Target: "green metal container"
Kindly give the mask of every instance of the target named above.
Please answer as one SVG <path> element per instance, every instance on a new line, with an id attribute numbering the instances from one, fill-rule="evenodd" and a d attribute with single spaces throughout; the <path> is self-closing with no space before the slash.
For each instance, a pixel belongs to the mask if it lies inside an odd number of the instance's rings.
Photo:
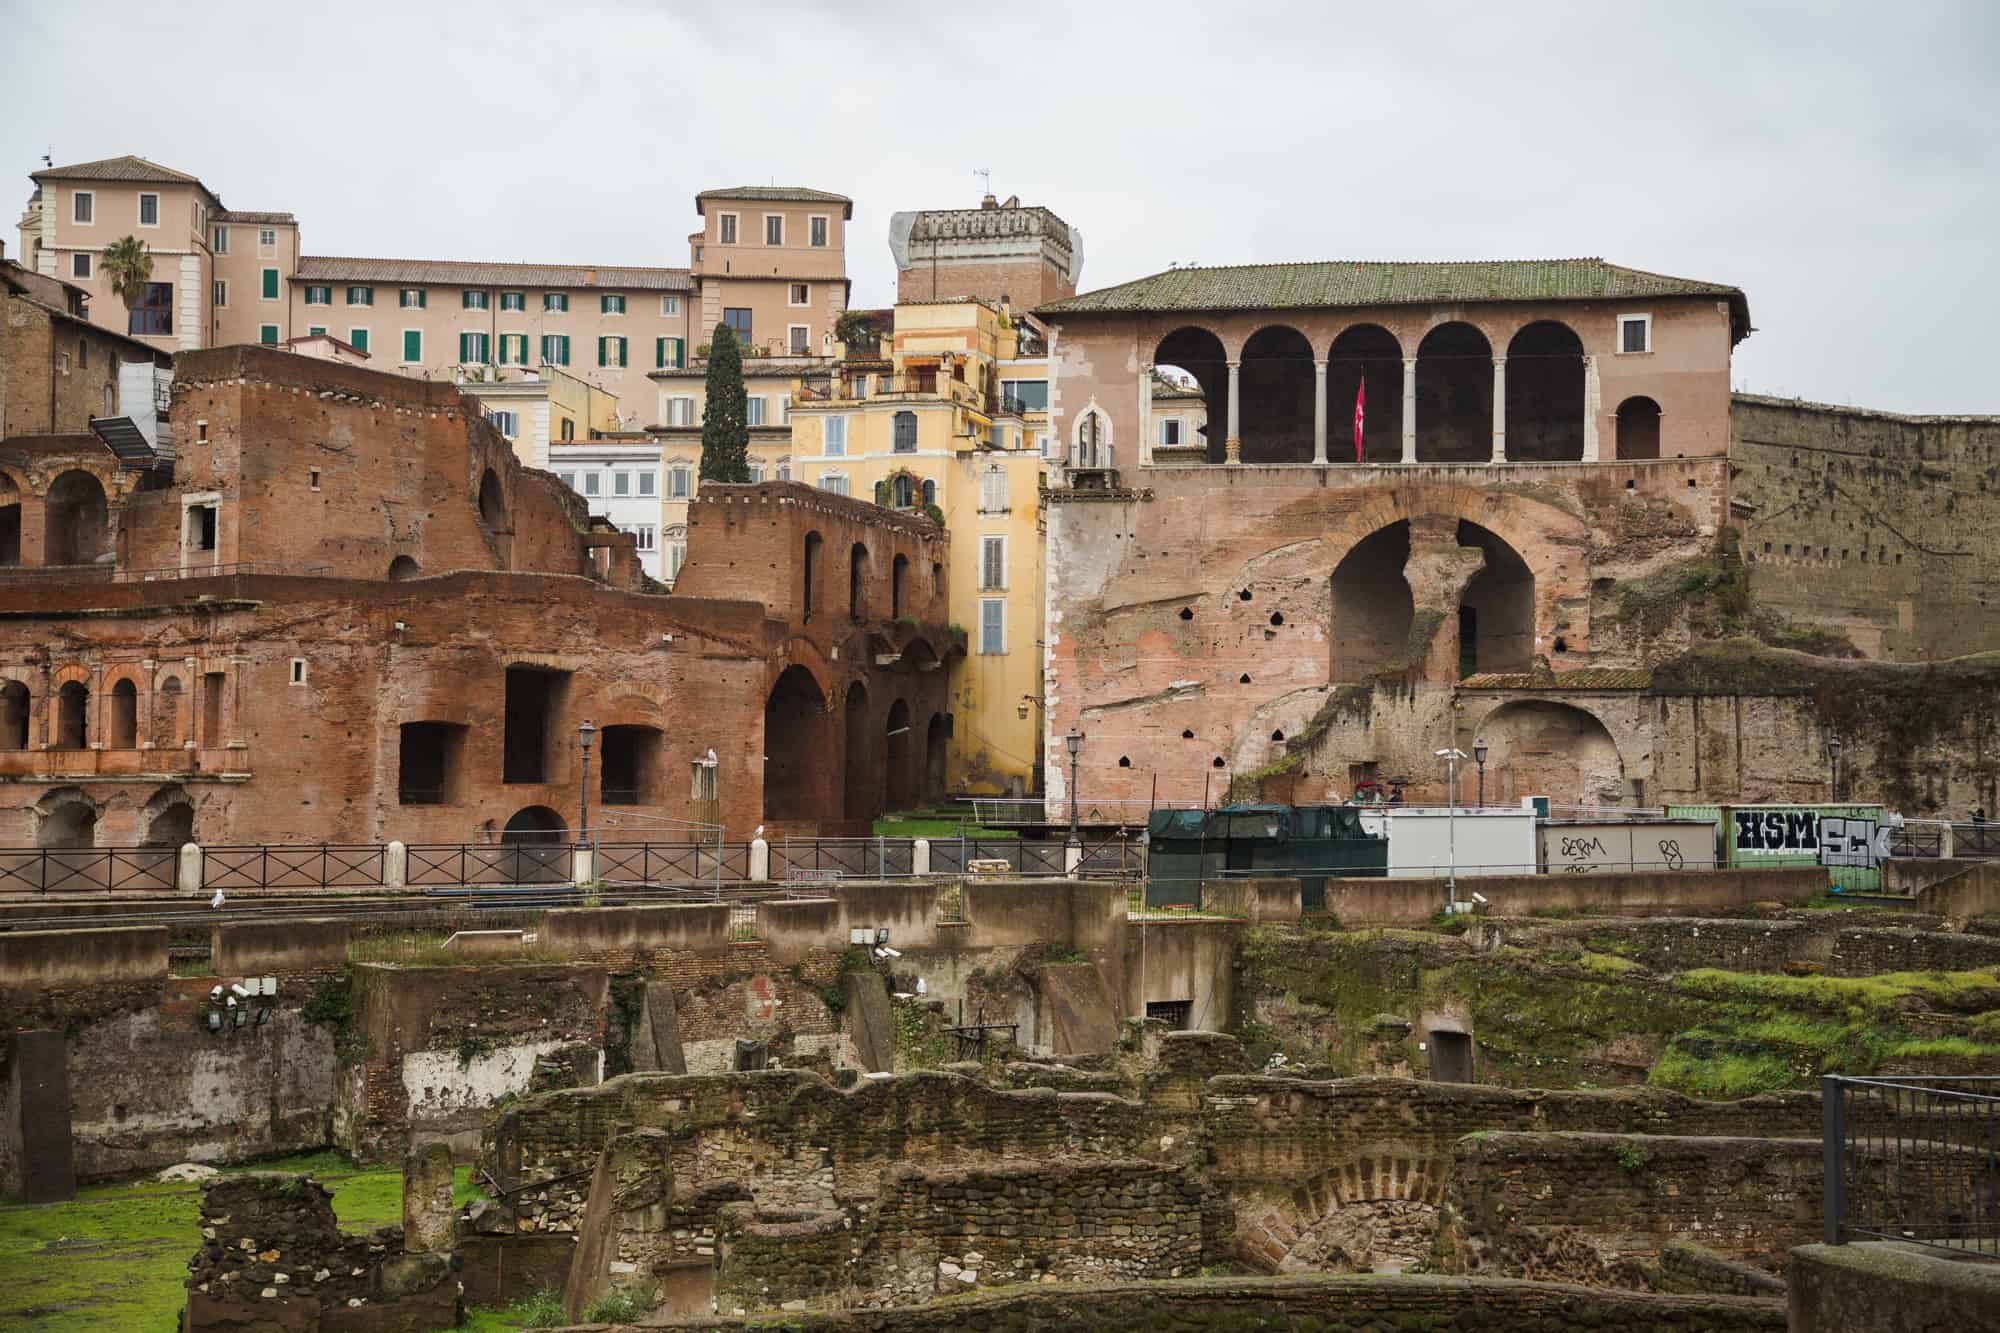
<path id="1" fill-rule="evenodd" d="M 1718 863 L 1733 868 L 1820 866 L 1827 871 L 1829 887 L 1838 892 L 1880 892 L 1882 847 L 1879 835 L 1886 818 L 1881 805 L 1848 803 L 1806 804 L 1771 803 L 1750 805 L 1678 805 L 1667 807 L 1668 817 L 1713 820 L 1718 832 Z"/>
<path id="2" fill-rule="evenodd" d="M 1360 809 L 1343 806 L 1232 805 L 1213 811 L 1153 811 L 1148 828 L 1149 857 L 1146 902 L 1149 907 L 1198 904 L 1201 880 L 1264 875 L 1299 878 L 1304 910 L 1324 910 L 1324 883 L 1329 877 L 1380 876 L 1387 874 L 1387 839 L 1369 834 L 1362 827 Z"/>

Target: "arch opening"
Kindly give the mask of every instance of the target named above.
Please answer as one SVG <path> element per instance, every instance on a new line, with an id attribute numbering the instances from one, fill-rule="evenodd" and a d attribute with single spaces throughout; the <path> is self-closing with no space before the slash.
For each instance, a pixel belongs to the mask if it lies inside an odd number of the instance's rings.
<path id="1" fill-rule="evenodd" d="M 850 613 L 851 619 L 858 622 L 865 618 L 867 608 L 867 590 L 866 586 L 869 558 L 866 546 L 856 542 L 850 549 L 849 589 Z"/>
<path id="2" fill-rule="evenodd" d="M 1430 331 L 1418 346 L 1416 372 L 1417 460 L 1425 462 L 1482 462 L 1491 460 L 1493 415 L 1491 346 L 1483 333 L 1469 324 L 1451 321 Z"/>
<path id="3" fill-rule="evenodd" d="M 8 680 L 0 689 L 0 748 L 23 750 L 29 748 L 30 721 L 30 698 L 27 686 L 18 680 Z"/>
<path id="4" fill-rule="evenodd" d="M 1505 371 L 1505 450 L 1509 461 L 1539 462 L 1578 461 L 1583 457 L 1585 375 L 1583 343 L 1573 330 L 1558 321 L 1546 320 L 1528 324 L 1509 341 Z"/>
<path id="5" fill-rule="evenodd" d="M 1360 683 L 1395 663 L 1407 664 L 1408 643 L 1414 619 L 1414 598 L 1404 571 L 1410 555 L 1410 525 L 1406 519 L 1377 530 L 1356 544 L 1338 564 L 1331 577 L 1332 620 L 1330 678 L 1337 683 Z"/>
<path id="6" fill-rule="evenodd" d="M 763 764 L 764 811 L 766 820 L 815 820 L 826 816 L 832 788 L 826 769 L 827 702 L 812 674 L 803 667 L 794 664 L 781 673 L 768 695 L 764 711 Z"/>
<path id="7" fill-rule="evenodd" d="M 1489 747 L 1487 778 L 1489 801 L 1509 805 L 1528 795 L 1547 795 L 1560 804 L 1619 805 L 1626 801 L 1626 781 L 1617 745 L 1604 724 L 1588 711 L 1569 705 L 1538 699 L 1505 704 L 1488 715 L 1478 728 L 1475 738 Z"/>
<path id="8" fill-rule="evenodd" d="M 604 806 L 657 804 L 661 796 L 661 760 L 664 736 L 660 729 L 645 725 L 610 725 L 601 732 L 602 759 L 600 773 L 600 800 Z"/>
<path id="9" fill-rule="evenodd" d="M 883 731 L 887 805 L 891 809 L 910 809 L 916 804 L 916 794 L 920 787 L 920 775 L 916 767 L 910 708 L 906 700 L 899 698 L 893 701 L 886 715 Z"/>
<path id="10" fill-rule="evenodd" d="M 489 467 L 482 475 L 478 496 L 479 517 L 490 532 L 497 533 L 507 531 L 507 515 L 503 488 L 497 474 Z"/>
<path id="11" fill-rule="evenodd" d="M 1522 558 L 1503 538 L 1481 526 L 1461 519 L 1456 538 L 1460 547 L 1477 547 L 1484 553 L 1485 563 L 1468 583 L 1459 601 L 1459 672 L 1462 677 L 1478 672 L 1531 670 L 1534 662 L 1535 634 L 1534 576 Z"/>
<path id="12" fill-rule="evenodd" d="M 414 557 L 403 553 L 392 560 L 387 572 L 388 579 L 395 582 L 406 581 L 419 577 L 421 570 L 419 563 Z"/>
<path id="13" fill-rule="evenodd" d="M 159 791 L 147 804 L 143 812 L 145 827 L 141 845 L 148 848 L 175 849 L 195 840 L 193 803 L 186 791 L 178 786 L 170 786 Z"/>
<path id="14" fill-rule="evenodd" d="M 80 849 L 94 846 L 98 814 L 97 807 L 74 788 L 45 796 L 38 806 L 41 816 L 36 829 L 36 846 L 47 849 Z"/>
<path id="15" fill-rule="evenodd" d="M 108 501 L 103 486 L 95 475 L 81 470 L 70 470 L 55 478 L 46 496 L 45 563 L 51 565 L 79 565 L 96 563 L 108 557 Z"/>
<path id="16" fill-rule="evenodd" d="M 1221 340 L 1209 330 L 1191 326 L 1172 331 L 1154 347 L 1154 377 L 1149 387 L 1154 448 L 1203 448 L 1208 462 L 1223 462 L 1227 404 L 1227 356 Z"/>
<path id="17" fill-rule="evenodd" d="M 90 730 L 88 721 L 89 695 L 88 688 L 79 681 L 68 681 L 60 687 L 57 694 L 57 707 L 52 748 L 66 750 L 81 750 L 88 747 Z"/>
<path id="18" fill-rule="evenodd" d="M 1616 415 L 1616 457 L 1621 460 L 1655 460 L 1661 458 L 1661 408 L 1654 399 L 1641 395 L 1626 399 L 1619 405 Z"/>
<path id="19" fill-rule="evenodd" d="M 1397 338 L 1384 327 L 1365 323 L 1344 330 L 1334 341 L 1329 352 L 1327 379 L 1328 457 L 1331 462 L 1354 462 L 1354 419 L 1359 395 L 1363 425 L 1361 463 L 1393 463 L 1401 460 L 1403 352 Z"/>
<path id="20" fill-rule="evenodd" d="M 10 477 L 0 476 L 0 566 L 15 566 L 20 565 L 21 495 L 17 485 Z"/>
<path id="21" fill-rule="evenodd" d="M 923 799 L 928 804 L 935 804 L 945 800 L 947 787 L 946 772 L 949 726 L 946 714 L 939 712 L 931 715 L 926 728 L 925 747 L 925 777 Z"/>
<path id="22" fill-rule="evenodd" d="M 1245 344 L 1240 360 L 1238 404 L 1242 462 L 1267 464 L 1309 462 L 1313 456 L 1316 376 L 1312 344 L 1301 332 L 1288 326 L 1274 325 L 1258 330 Z"/>
<path id="23" fill-rule="evenodd" d="M 109 731 L 109 747 L 116 749 L 136 749 L 138 744 L 137 723 L 137 692 L 135 683 L 127 677 L 114 682 L 110 697 L 111 713 Z"/>
<path id="24" fill-rule="evenodd" d="M 858 681 L 850 685 L 845 697 L 843 714 L 844 728 L 844 816 L 852 822 L 870 818 L 874 804 L 872 767 L 868 739 L 868 693 L 866 687 Z"/>

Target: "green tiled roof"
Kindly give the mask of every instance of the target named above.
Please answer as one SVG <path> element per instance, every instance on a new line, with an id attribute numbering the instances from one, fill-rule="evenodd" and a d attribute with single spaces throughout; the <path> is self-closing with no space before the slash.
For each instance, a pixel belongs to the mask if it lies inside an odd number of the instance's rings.
<path id="1" fill-rule="evenodd" d="M 1688 296 L 1728 298 L 1739 338 L 1749 331 L 1746 298 L 1738 287 L 1652 273 L 1611 264 L 1600 258 L 1448 262 L 1338 261 L 1172 269 L 1130 282 L 1050 303 L 1036 313 L 1053 317 L 1078 314 L 1356 307 L 1510 301 L 1598 300 Z"/>

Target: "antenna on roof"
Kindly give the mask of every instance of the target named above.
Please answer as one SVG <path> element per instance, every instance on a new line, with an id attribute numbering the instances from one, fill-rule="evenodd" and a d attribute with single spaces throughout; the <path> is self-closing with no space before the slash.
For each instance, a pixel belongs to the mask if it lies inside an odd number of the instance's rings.
<path id="1" fill-rule="evenodd" d="M 991 169 L 982 168 L 980 169 L 974 169 L 973 174 L 980 176 L 982 179 L 983 187 L 982 194 L 991 194 L 990 183 Z"/>

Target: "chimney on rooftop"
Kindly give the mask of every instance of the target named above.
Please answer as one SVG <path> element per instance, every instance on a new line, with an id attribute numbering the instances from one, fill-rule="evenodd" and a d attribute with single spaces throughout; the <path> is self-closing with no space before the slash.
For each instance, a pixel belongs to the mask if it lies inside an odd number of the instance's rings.
<path id="1" fill-rule="evenodd" d="M 1017 209 L 1020 205 L 1020 201 L 1018 195 L 1010 195 L 1006 201 L 1000 207 L 1007 209 Z"/>
<path id="2" fill-rule="evenodd" d="M 982 210 L 992 210 L 997 209 L 999 205 L 995 196 L 990 193 L 986 193 L 981 200 L 981 206 Z"/>

